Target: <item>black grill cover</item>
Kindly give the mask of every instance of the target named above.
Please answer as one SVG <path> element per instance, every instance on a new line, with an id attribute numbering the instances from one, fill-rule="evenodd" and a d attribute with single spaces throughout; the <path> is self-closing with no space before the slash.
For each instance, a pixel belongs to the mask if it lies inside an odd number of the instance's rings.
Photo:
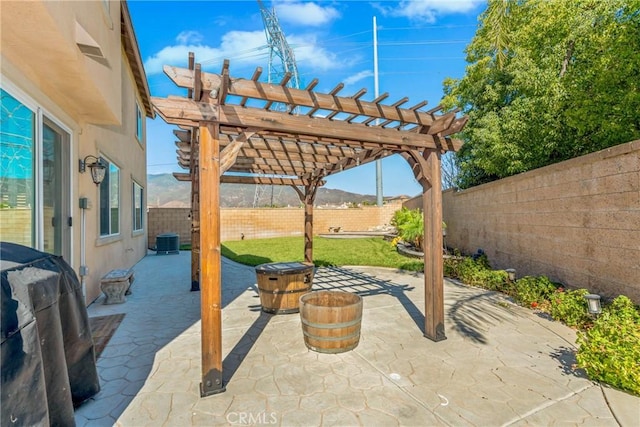
<path id="1" fill-rule="evenodd" d="M 1 364 L 1 425 L 44 425 L 65 426 L 74 425 L 74 406 L 96 394 L 100 389 L 95 360 L 94 348 L 81 286 L 75 273 L 62 258 L 13 243 L 0 242 L 1 298 L 1 342 L 0 346 Z"/>

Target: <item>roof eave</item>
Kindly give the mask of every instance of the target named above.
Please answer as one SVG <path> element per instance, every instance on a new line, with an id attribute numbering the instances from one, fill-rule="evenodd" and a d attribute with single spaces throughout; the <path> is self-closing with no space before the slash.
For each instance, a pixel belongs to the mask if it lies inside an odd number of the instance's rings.
<path id="1" fill-rule="evenodd" d="M 126 55 L 134 77 L 135 83 L 143 103 L 145 110 L 146 116 L 150 118 L 155 118 L 155 112 L 151 104 L 151 96 L 146 75 L 137 42 L 126 0 L 121 0 L 121 35 L 123 42 Z"/>

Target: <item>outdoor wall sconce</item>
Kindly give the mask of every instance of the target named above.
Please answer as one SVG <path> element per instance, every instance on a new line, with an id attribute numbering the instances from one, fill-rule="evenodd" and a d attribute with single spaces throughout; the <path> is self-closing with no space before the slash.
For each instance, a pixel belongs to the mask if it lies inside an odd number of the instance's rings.
<path id="1" fill-rule="evenodd" d="M 585 295 L 585 299 L 587 299 L 588 305 L 588 310 L 589 314 L 596 315 L 597 315 L 601 313 L 601 309 L 600 296 L 596 294 L 589 294 Z"/>
<path id="2" fill-rule="evenodd" d="M 104 180 L 106 172 L 106 166 L 100 158 L 90 155 L 89 155 L 82 159 L 79 160 L 79 172 L 83 173 L 86 171 L 86 167 L 89 167 L 91 174 L 93 182 L 98 185 Z M 90 159 L 94 161 L 90 163 L 86 163 Z"/>

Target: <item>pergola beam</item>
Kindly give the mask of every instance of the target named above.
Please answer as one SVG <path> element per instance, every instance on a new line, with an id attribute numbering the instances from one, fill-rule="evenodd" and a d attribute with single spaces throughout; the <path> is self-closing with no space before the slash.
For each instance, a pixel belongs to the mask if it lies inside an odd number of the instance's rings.
<path id="1" fill-rule="evenodd" d="M 321 163 L 334 163 L 339 161 L 345 157 L 305 154 L 294 152 L 277 151 L 264 149 L 254 149 L 246 147 L 240 150 L 243 157 L 252 158 L 287 160 L 302 162 L 308 162 L 316 164 Z"/>
<path id="2" fill-rule="evenodd" d="M 220 156 L 220 175 L 224 174 L 226 171 L 236 163 L 239 152 L 242 148 L 243 144 L 258 130 L 256 129 L 247 129 L 246 131 L 242 132 L 242 134 L 232 142 L 222 149 Z"/>
<path id="3" fill-rule="evenodd" d="M 191 179 L 191 174 L 187 173 L 184 173 L 174 172 L 173 175 L 176 180 L 183 182 L 189 182 L 193 179 Z"/>
<path id="4" fill-rule="evenodd" d="M 407 123 L 414 123 L 425 126 L 432 125 L 433 117 L 429 114 L 415 110 L 398 108 L 381 104 L 381 100 L 363 101 L 356 97 L 345 97 L 337 96 L 337 91 L 333 91 L 328 94 L 313 92 L 309 90 L 290 88 L 282 85 L 268 84 L 246 79 L 230 79 L 227 94 L 254 99 L 259 99 L 274 103 L 275 102 L 324 110 L 367 116 L 376 118 L 396 120 Z M 193 88 L 195 83 L 194 72 L 187 69 L 164 65 L 163 69 L 166 75 L 173 80 L 176 85 L 185 88 Z M 202 90 L 219 91 L 222 85 L 222 78 L 219 74 L 201 73 Z"/>
<path id="5" fill-rule="evenodd" d="M 164 72 L 179 86 L 187 88 L 194 88 L 198 79 L 203 90 L 210 91 L 219 91 L 231 95 L 242 96 L 242 107 L 249 98 L 267 101 L 266 111 L 273 102 L 281 102 L 296 107 L 301 106 L 311 108 L 311 112 L 307 113 L 310 117 L 319 109 L 331 111 L 330 118 L 339 113 L 350 113 L 350 121 L 359 116 L 366 116 L 365 125 L 377 119 L 386 119 L 384 123 L 398 122 L 398 128 L 411 124 L 427 127 L 434 125 L 439 129 L 444 127 L 441 122 L 449 119 L 444 116 L 435 116 L 434 113 L 443 109 L 440 105 L 426 112 L 417 111 L 428 103 L 423 101 L 407 109 L 399 108 L 402 104 L 408 102 L 408 98 L 404 98 L 390 105 L 382 105 L 381 102 L 388 97 L 386 93 L 370 102 L 359 100 L 366 90 L 362 90 L 351 97 L 338 97 L 337 93 L 345 86 L 340 84 L 328 94 L 317 93 L 312 91 L 313 87 L 317 84 L 317 80 L 303 90 L 287 87 L 283 84 L 277 85 L 259 82 L 254 77 L 250 80 L 242 79 L 230 79 L 227 74 L 217 74 L 203 73 L 199 75 L 195 71 L 169 66 L 165 66 Z M 436 129 L 427 133 L 435 134 L 440 131 Z M 257 69 L 258 76 L 261 69 Z"/>
<path id="6" fill-rule="evenodd" d="M 253 163 L 255 164 L 234 164 L 229 170 L 229 172 L 235 172 L 256 174 L 263 175 L 271 174 L 289 176 L 296 176 L 301 177 L 305 174 L 318 169 L 305 168 L 307 169 L 289 167 L 287 166 L 282 166 L 259 164 Z"/>
<path id="7" fill-rule="evenodd" d="M 377 144 L 384 143 L 391 145 L 401 144 L 418 148 L 437 148 L 432 135 L 406 132 L 361 124 L 318 118 L 310 118 L 305 116 L 285 115 L 279 112 L 245 108 L 229 105 L 220 105 L 209 103 L 199 103 L 189 99 L 181 98 L 163 98 L 153 97 L 152 101 L 157 112 L 167 123 L 191 123 L 196 124 L 202 121 L 213 121 L 221 124 L 246 128 L 260 128 L 289 134 L 328 137 L 347 140 L 368 142 Z"/>
<path id="8" fill-rule="evenodd" d="M 299 186 L 303 186 L 311 184 L 309 180 L 292 178 L 271 177 L 257 176 L 222 175 L 220 179 L 221 184 L 245 184 L 266 185 Z M 173 175 L 176 180 L 183 182 L 191 182 L 191 174 L 185 173 L 174 172 Z M 318 186 L 323 186 L 327 181 L 320 181 Z"/>
<path id="9" fill-rule="evenodd" d="M 335 142 L 340 142 L 339 140 L 331 141 L 324 143 L 315 142 L 320 138 L 311 139 L 280 135 L 276 135 L 269 132 L 262 132 L 257 136 L 251 137 L 245 146 L 261 150 L 267 150 L 286 153 L 297 152 L 303 154 L 308 154 L 330 156 L 340 157 L 349 156 L 354 156 L 356 152 L 354 148 L 352 148 L 347 145 L 342 145 L 330 146 Z M 224 131 L 229 139 L 234 139 L 238 135 L 230 133 L 230 127 L 221 127 L 221 131 Z M 228 144 L 228 141 L 221 144 L 224 145 Z"/>
<path id="10" fill-rule="evenodd" d="M 191 132 L 187 130 L 182 130 L 177 129 L 173 130 L 174 135 L 181 141 L 186 143 L 190 143 L 191 139 Z"/>
<path id="11" fill-rule="evenodd" d="M 292 178 L 267 177 L 259 176 L 248 176 L 226 175 L 221 176 L 221 183 L 238 184 L 276 185 L 301 186 L 309 185 L 310 181 L 308 180 Z M 320 181 L 318 185 L 320 186 L 324 185 L 327 181 Z"/>

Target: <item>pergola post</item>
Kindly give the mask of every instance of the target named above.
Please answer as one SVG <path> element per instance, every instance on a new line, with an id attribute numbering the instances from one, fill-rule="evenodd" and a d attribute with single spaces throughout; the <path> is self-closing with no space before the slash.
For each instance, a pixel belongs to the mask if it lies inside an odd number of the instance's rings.
<path id="1" fill-rule="evenodd" d="M 423 193 L 422 197 L 424 222 L 424 269 L 425 291 L 425 337 L 437 342 L 446 339 L 444 328 L 443 254 L 442 219 L 442 212 L 441 173 L 440 152 L 436 150 L 425 150 L 423 154 L 425 162 L 421 162 L 424 175 L 430 183 L 423 183 Z"/>
<path id="2" fill-rule="evenodd" d="M 316 186 L 312 183 L 305 186 L 304 209 L 304 262 L 313 263 L 313 205 L 315 197 L 315 192 Z"/>
<path id="3" fill-rule="evenodd" d="M 317 190 L 324 182 L 319 179 L 310 182 L 304 185 L 304 194 L 296 186 L 292 186 L 298 194 L 300 199 L 304 204 L 304 261 L 308 263 L 313 263 L 313 206 Z"/>
<path id="4" fill-rule="evenodd" d="M 211 123 L 201 123 L 199 129 L 200 145 L 199 149 L 200 207 L 201 294 L 201 338 L 202 360 L 202 380 L 200 387 L 202 397 L 223 392 L 225 388 L 222 381 L 222 360 L 221 311 L 222 307 L 221 282 L 220 214 L 220 166 L 219 143 L 219 125 Z"/>
<path id="5" fill-rule="evenodd" d="M 200 229 L 199 192 L 199 178 L 198 161 L 199 139 L 195 128 L 191 130 L 190 152 L 191 156 L 190 168 L 191 182 L 191 291 L 200 291 Z"/>
<path id="6" fill-rule="evenodd" d="M 400 155 L 409 163 L 417 180 L 423 186 L 422 204 L 424 227 L 424 238 L 423 242 L 424 260 L 425 309 L 425 321 L 424 336 L 436 342 L 446 339 L 444 328 L 444 300 L 443 265 L 442 208 L 441 173 L 440 152 L 437 148 L 421 151 L 411 150 Z"/>

